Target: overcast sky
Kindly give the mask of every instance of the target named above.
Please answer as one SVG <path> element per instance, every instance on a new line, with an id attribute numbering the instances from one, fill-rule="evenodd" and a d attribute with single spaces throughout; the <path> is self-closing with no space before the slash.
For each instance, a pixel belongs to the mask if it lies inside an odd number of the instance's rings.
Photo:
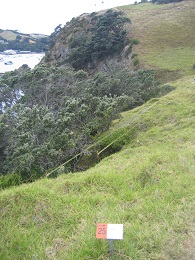
<path id="1" fill-rule="evenodd" d="M 40 33 L 49 35 L 53 32 L 56 26 L 60 24 L 64 25 L 68 21 L 70 21 L 74 17 L 78 16 L 83 13 L 89 13 L 100 10 L 123 5 L 133 4 L 136 0 L 69 0 L 71 1 L 65 0 L 1 0 L 0 29 L 5 29 L 18 30 L 23 33 Z"/>

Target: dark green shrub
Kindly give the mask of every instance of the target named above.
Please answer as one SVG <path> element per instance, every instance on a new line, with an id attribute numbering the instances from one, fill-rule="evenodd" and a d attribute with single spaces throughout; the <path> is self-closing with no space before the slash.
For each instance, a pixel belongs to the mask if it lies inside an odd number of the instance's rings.
<path id="1" fill-rule="evenodd" d="M 167 94 L 175 89 L 175 87 L 168 85 L 170 84 L 167 84 L 163 85 L 164 86 L 158 88 L 158 94 L 155 96 L 159 96 L 159 97 Z"/>
<path id="2" fill-rule="evenodd" d="M 8 174 L 4 176 L 0 176 L 0 189 L 4 189 L 12 186 L 16 186 L 20 185 L 21 181 L 21 179 L 19 175 L 15 173 L 11 173 L 13 174 Z"/>
<path id="3" fill-rule="evenodd" d="M 136 60 L 135 58 L 133 62 L 134 66 L 137 66 L 139 63 L 139 59 L 137 57 Z"/>
<path id="4" fill-rule="evenodd" d="M 140 43 L 139 39 L 135 39 L 135 38 L 131 40 L 131 43 L 135 45 L 138 45 Z"/>

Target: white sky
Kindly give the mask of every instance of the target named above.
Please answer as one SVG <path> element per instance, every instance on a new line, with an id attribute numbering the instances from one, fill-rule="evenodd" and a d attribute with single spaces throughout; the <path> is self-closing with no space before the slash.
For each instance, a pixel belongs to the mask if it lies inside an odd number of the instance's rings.
<path id="1" fill-rule="evenodd" d="M 23 33 L 40 33 L 50 35 L 54 31 L 55 27 L 60 24 L 64 25 L 68 21 L 69 21 L 74 17 L 78 16 L 83 13 L 89 13 L 100 10 L 124 5 L 133 4 L 136 0 L 69 0 L 71 1 L 65 0 L 1 0 L 0 7 L 1 5 L 0 22 L 0 29 L 4 29 L 18 30 Z"/>

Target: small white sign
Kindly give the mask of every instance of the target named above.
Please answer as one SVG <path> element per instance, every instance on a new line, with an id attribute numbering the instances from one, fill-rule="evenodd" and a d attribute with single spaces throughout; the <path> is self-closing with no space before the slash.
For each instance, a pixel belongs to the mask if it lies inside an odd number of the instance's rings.
<path id="1" fill-rule="evenodd" d="M 112 240 L 117 239 L 122 240 L 123 238 L 123 224 L 114 224 L 98 223 L 96 229 L 96 238 L 101 239 L 107 239 Z"/>
<path id="2" fill-rule="evenodd" d="M 117 239 L 122 240 L 123 238 L 123 224 L 108 224 L 107 231 L 107 239 Z"/>

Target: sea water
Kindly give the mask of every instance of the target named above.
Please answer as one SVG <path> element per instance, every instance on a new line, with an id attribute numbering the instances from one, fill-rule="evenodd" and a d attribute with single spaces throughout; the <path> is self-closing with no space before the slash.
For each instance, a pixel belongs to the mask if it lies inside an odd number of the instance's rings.
<path id="1" fill-rule="evenodd" d="M 0 73 L 3 73 L 17 69 L 23 65 L 23 64 L 27 64 L 31 69 L 35 67 L 41 60 L 44 57 L 45 53 L 28 53 L 26 54 L 20 54 L 6 55 L 0 54 Z M 11 63 L 10 65 L 6 65 L 5 63 L 10 61 Z"/>

